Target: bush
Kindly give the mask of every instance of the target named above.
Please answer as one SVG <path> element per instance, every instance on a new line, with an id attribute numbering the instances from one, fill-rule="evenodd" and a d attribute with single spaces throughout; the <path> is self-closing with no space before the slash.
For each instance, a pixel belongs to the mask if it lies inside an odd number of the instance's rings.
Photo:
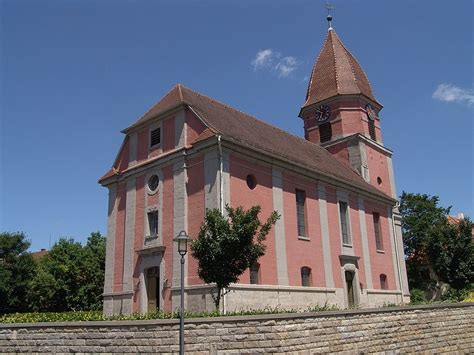
<path id="1" fill-rule="evenodd" d="M 179 312 L 163 312 L 159 311 L 142 314 L 136 313 L 129 315 L 119 315 L 107 316 L 99 311 L 76 311 L 74 312 L 47 312 L 17 313 L 7 314 L 0 317 L 0 323 L 27 323 L 50 322 L 92 321 L 119 320 L 140 320 L 163 319 L 174 319 L 179 318 Z M 184 316 L 188 318 L 218 317 L 221 316 L 244 316 L 253 315 L 274 314 L 304 312 L 315 312 L 335 310 L 340 309 L 336 306 L 322 305 L 324 306 L 315 305 L 305 310 L 289 309 L 284 309 L 277 307 L 268 307 L 261 309 L 244 309 L 223 314 L 216 310 L 211 312 L 203 311 L 199 312 L 185 311 Z"/>
<path id="2" fill-rule="evenodd" d="M 410 291 L 410 303 L 414 305 L 427 303 L 425 290 L 417 289 L 416 288 L 411 290 Z"/>
<path id="3" fill-rule="evenodd" d="M 441 300 L 447 302 L 461 302 L 468 298 L 470 293 L 474 291 L 474 284 L 472 284 L 467 287 L 463 289 L 458 290 L 450 287 L 446 293 L 442 295 Z"/>
<path id="4" fill-rule="evenodd" d="M 462 302 L 474 302 L 474 292 L 470 292 L 468 295 Z"/>

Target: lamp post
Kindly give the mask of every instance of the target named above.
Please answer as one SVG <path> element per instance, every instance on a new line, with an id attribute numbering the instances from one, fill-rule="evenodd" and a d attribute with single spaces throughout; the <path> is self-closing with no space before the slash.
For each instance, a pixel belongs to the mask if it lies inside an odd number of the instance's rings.
<path id="1" fill-rule="evenodd" d="M 180 345 L 180 354 L 183 355 L 184 353 L 184 264 L 185 262 L 184 257 L 187 252 L 187 243 L 189 238 L 186 232 L 183 230 L 172 240 L 177 242 L 178 252 L 181 257 L 181 272 L 180 305 L 180 331 L 179 335 Z"/>

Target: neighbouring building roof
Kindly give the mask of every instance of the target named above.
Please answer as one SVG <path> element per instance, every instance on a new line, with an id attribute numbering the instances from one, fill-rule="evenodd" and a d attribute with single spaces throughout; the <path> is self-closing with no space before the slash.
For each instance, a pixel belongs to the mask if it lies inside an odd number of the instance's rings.
<path id="1" fill-rule="evenodd" d="M 32 255 L 33 259 L 39 260 L 40 259 L 49 253 L 49 251 L 45 249 L 41 249 L 40 251 L 32 252 L 31 253 L 31 257 Z"/>
<path id="2" fill-rule="evenodd" d="M 387 199 L 394 200 L 369 184 L 360 176 L 349 167 L 340 162 L 325 149 L 314 143 L 288 133 L 218 101 L 178 84 L 170 91 L 135 123 L 124 131 L 127 131 L 148 121 L 170 109 L 184 104 L 192 108 L 200 117 L 209 128 L 200 135 L 196 141 L 207 139 L 218 134 L 232 142 L 266 152 L 271 155 L 278 157 L 322 174 L 350 184 L 356 187 Z M 112 170 L 108 175 L 113 175 Z"/>
<path id="3" fill-rule="evenodd" d="M 376 102 L 368 78 L 359 63 L 344 45 L 334 30 L 330 28 L 323 46 L 315 62 L 308 85 L 305 103 L 304 102 L 303 107 L 311 105 L 315 103 L 337 95 L 346 94 L 361 94 Z"/>

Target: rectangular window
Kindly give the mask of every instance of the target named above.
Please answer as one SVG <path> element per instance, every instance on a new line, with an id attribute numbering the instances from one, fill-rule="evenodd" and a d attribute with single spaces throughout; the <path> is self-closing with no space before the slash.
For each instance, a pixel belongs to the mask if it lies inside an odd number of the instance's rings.
<path id="1" fill-rule="evenodd" d="M 160 128 L 156 128 L 150 132 L 150 147 L 152 147 L 161 143 L 161 130 Z"/>
<path id="2" fill-rule="evenodd" d="M 321 124 L 319 127 L 320 141 L 321 143 L 329 141 L 332 139 L 332 130 L 331 123 L 327 122 L 328 123 Z"/>
<path id="3" fill-rule="evenodd" d="M 348 206 L 347 202 L 339 201 L 340 220 L 342 239 L 343 244 L 349 244 L 352 242 L 350 241 L 349 226 Z"/>
<path id="4" fill-rule="evenodd" d="M 381 231 L 380 226 L 380 214 L 375 212 L 373 214 L 374 231 L 376 244 L 376 249 L 379 250 L 383 250 L 383 244 Z"/>
<path id="5" fill-rule="evenodd" d="M 152 211 L 147 214 L 148 218 L 149 234 L 150 237 L 154 237 L 158 235 L 158 211 Z"/>
<path id="6" fill-rule="evenodd" d="M 300 190 L 296 189 L 295 191 L 296 199 L 297 218 L 297 222 L 298 236 L 305 237 L 306 237 L 305 213 L 305 191 Z"/>
<path id="7" fill-rule="evenodd" d="M 253 264 L 250 268 L 250 284 L 259 284 L 259 276 L 258 278 L 259 270 L 259 264 Z"/>

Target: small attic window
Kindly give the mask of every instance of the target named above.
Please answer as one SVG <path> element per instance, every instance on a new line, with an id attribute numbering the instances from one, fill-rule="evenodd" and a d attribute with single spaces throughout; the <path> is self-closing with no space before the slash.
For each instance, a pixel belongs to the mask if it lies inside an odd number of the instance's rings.
<path id="1" fill-rule="evenodd" d="M 152 147 L 161 143 L 161 128 L 156 128 L 150 132 L 150 147 Z"/>
<path id="2" fill-rule="evenodd" d="M 321 143 L 329 141 L 332 139 L 332 130 L 331 123 L 327 122 L 327 123 L 322 124 L 319 126 L 320 140 Z"/>

